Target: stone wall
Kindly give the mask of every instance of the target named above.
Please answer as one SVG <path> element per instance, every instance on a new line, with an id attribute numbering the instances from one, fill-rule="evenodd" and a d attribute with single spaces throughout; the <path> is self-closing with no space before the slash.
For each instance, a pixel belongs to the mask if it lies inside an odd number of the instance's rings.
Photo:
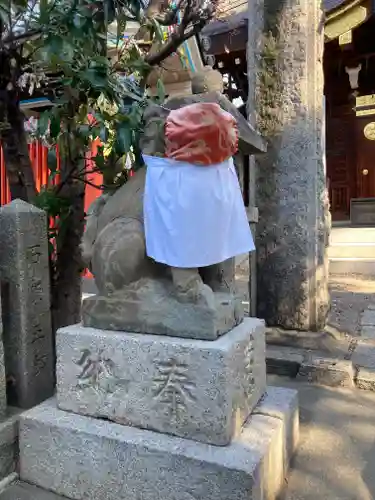
<path id="1" fill-rule="evenodd" d="M 256 238 L 257 254 L 257 315 L 265 319 L 269 326 L 280 326 L 287 329 L 314 330 L 324 327 L 328 306 L 328 272 L 326 251 L 328 228 L 328 213 L 325 192 L 325 173 L 323 143 L 323 73 L 322 66 L 324 35 L 324 19 L 320 0 L 252 0 L 250 4 L 248 68 L 250 91 L 249 111 L 254 107 L 257 126 L 268 141 L 268 154 L 256 157 L 256 203 L 259 208 L 259 221 Z"/>

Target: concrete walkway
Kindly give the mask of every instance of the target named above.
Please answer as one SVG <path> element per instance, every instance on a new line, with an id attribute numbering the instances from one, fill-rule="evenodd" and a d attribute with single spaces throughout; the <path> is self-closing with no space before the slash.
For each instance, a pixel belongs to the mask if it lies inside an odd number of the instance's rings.
<path id="1" fill-rule="evenodd" d="M 269 384 L 295 388 L 299 391 L 300 403 L 301 439 L 283 497 L 284 500 L 371 500 L 375 498 L 375 392 L 314 386 L 282 377 L 269 376 Z M 19 484 L 12 486 L 0 496 L 0 500 L 63 500 L 62 498 L 27 485 Z"/>

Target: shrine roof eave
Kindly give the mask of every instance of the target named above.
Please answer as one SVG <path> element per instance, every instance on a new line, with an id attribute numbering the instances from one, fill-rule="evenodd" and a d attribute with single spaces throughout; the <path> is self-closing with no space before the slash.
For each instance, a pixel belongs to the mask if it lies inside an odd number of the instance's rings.
<path id="1" fill-rule="evenodd" d="M 339 36 L 338 32 L 343 29 L 347 31 L 346 27 L 351 30 L 351 26 L 356 27 L 366 21 L 375 11 L 375 0 L 324 0 L 326 38 L 331 39 Z M 228 10 L 228 16 L 213 20 L 203 29 L 202 34 L 205 37 L 215 37 L 240 30 L 246 32 L 248 24 L 248 14 L 247 10 L 230 15 L 230 10 Z"/>
<path id="2" fill-rule="evenodd" d="M 328 41 L 334 40 L 358 27 L 368 20 L 375 13 L 375 2 L 372 0 L 324 0 L 333 6 L 330 11 L 326 12 L 325 27 L 325 40 Z"/>
<path id="3" fill-rule="evenodd" d="M 347 4 L 351 2 L 353 0 L 324 0 L 324 5 L 326 14 L 336 10 L 338 8 L 340 8 Z"/>

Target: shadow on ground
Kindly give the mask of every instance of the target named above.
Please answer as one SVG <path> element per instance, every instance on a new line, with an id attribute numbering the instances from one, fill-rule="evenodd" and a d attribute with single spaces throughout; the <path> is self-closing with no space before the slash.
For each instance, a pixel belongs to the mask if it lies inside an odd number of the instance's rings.
<path id="1" fill-rule="evenodd" d="M 294 458 L 284 494 L 282 500 L 371 500 L 375 498 L 375 392 L 313 386 L 284 378 L 272 376 L 268 378 L 270 384 L 291 387 L 299 390 L 301 434 L 298 450 Z"/>

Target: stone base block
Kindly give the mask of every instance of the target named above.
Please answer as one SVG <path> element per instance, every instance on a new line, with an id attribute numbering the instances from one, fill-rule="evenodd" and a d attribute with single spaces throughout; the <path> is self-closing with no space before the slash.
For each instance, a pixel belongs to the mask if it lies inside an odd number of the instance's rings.
<path id="1" fill-rule="evenodd" d="M 206 306 L 180 302 L 170 294 L 160 294 L 153 296 L 151 300 L 143 297 L 126 297 L 113 295 L 109 297 L 96 295 L 84 299 L 82 305 L 82 319 L 84 326 L 102 329 L 162 335 L 209 340 L 214 340 L 230 330 L 241 322 L 244 316 L 241 298 L 225 293 L 214 293 L 215 304 L 213 308 Z"/>
<path id="2" fill-rule="evenodd" d="M 76 500 L 157 500 L 274 500 L 283 487 L 285 476 L 285 465 L 289 460 L 295 442 L 287 443 L 291 436 L 287 431 L 290 422 L 295 422 L 297 413 L 296 400 L 288 390 L 285 399 L 289 399 L 289 405 L 271 405 L 276 396 L 271 396 L 260 405 L 258 413 L 251 416 L 238 437 L 227 447 L 218 447 L 176 437 L 116 424 L 111 422 L 73 414 L 56 409 L 54 400 L 48 401 L 22 415 L 20 423 L 20 474 L 22 480 Z M 280 391 L 276 400 L 283 399 L 283 395 Z"/>
<path id="3" fill-rule="evenodd" d="M 24 483 L 17 481 L 10 486 L 5 490 L 0 492 L 0 500 L 67 500 L 66 498 L 52 493 L 37 487 Z"/>
<path id="4" fill-rule="evenodd" d="M 10 409 L 5 417 L 0 420 L 0 479 L 4 478 L 16 470 L 18 459 L 18 428 L 19 410 L 14 409 Z"/>
<path id="5" fill-rule="evenodd" d="M 324 358 L 313 356 L 311 356 L 303 362 L 298 373 L 297 378 L 302 380 L 303 379 L 309 382 L 334 387 L 354 387 L 354 382 L 355 374 L 352 361 L 332 358 Z"/>
<path id="6" fill-rule="evenodd" d="M 279 387 L 268 387 L 265 395 L 260 403 L 254 410 L 253 415 L 263 415 L 278 419 L 282 422 L 283 428 L 282 432 L 283 450 L 284 461 L 283 466 L 284 478 L 287 474 L 290 460 L 297 448 L 299 439 L 299 414 L 298 393 L 296 390 Z"/>
<path id="7" fill-rule="evenodd" d="M 266 386 L 264 323 L 254 318 L 247 318 L 238 326 L 215 341 L 206 341 L 173 337 L 106 331 L 75 325 L 61 329 L 57 336 L 57 401 L 60 409 L 95 417 L 103 417 L 121 424 L 144 428 L 217 445 L 227 445 L 241 430 L 243 424 L 264 393 Z"/>

